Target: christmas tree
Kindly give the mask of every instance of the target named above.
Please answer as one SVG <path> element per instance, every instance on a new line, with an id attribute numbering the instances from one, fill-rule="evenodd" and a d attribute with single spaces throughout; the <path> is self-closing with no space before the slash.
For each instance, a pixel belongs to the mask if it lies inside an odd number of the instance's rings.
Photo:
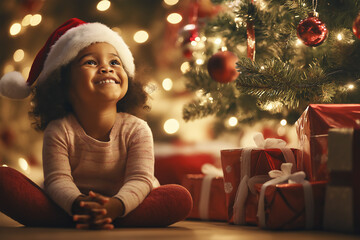
<path id="1" fill-rule="evenodd" d="M 266 119 L 285 119 L 290 124 L 294 123 L 309 103 L 358 103 L 360 99 L 359 85 L 360 69 L 358 65 L 360 61 L 360 16 L 360 0 L 329 0 L 325 1 L 307 0 L 243 0 L 229 1 L 213 0 L 212 2 L 222 7 L 216 16 L 204 24 L 198 21 L 192 23 L 194 27 L 184 35 L 184 43 L 188 37 L 191 44 L 184 44 L 183 47 L 191 51 L 192 55 L 186 75 L 187 80 L 186 85 L 187 89 L 196 93 L 195 99 L 184 106 L 183 113 L 184 120 L 193 120 L 213 115 L 219 120 L 218 127 L 224 126 L 225 119 L 232 118 L 242 124 L 255 122 Z"/>

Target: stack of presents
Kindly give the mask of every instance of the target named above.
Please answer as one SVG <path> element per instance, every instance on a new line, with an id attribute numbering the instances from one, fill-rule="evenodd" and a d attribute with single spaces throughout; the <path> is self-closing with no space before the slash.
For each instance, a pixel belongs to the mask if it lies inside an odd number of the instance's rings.
<path id="1" fill-rule="evenodd" d="M 360 234 L 360 104 L 314 104 L 309 106 L 296 122 L 296 129 L 299 141 L 298 149 L 286 147 L 286 142 L 279 139 L 264 139 L 261 133 L 253 135 L 257 147 L 221 150 L 221 166 L 215 167 L 211 164 L 212 160 L 203 156 L 193 156 L 200 157 L 200 161 L 190 161 L 199 164 L 195 167 L 202 170 L 201 175 L 195 171 L 189 175 L 184 168 L 177 181 L 189 190 L 192 195 L 194 204 L 190 219 L 196 219 L 214 221 L 226 221 L 230 224 L 259 226 L 264 229 L 319 229 Z"/>

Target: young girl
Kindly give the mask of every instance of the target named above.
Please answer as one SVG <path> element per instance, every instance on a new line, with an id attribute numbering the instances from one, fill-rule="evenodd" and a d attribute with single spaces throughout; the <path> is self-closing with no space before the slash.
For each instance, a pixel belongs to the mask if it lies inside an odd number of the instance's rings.
<path id="1" fill-rule="evenodd" d="M 98 23 L 86 23 L 78 19 L 70 19 L 52 33 L 45 45 L 35 58 L 27 82 L 23 81 L 18 73 L 8 73 L 0 81 L 0 90 L 3 95 L 13 98 L 22 98 L 27 96 L 36 80 L 36 86 L 32 88 L 34 108 L 30 114 L 35 118 L 37 129 L 44 130 L 43 161 L 45 192 L 19 172 L 7 167 L 0 167 L 0 210 L 10 217 L 27 226 L 54 227 L 74 226 L 87 229 L 111 229 L 115 227 L 157 227 L 166 226 L 186 218 L 192 208 L 192 199 L 187 190 L 177 185 L 160 186 L 154 175 L 154 161 L 152 133 L 146 122 L 130 114 L 145 106 L 147 96 L 143 89 L 142 84 L 134 79 L 135 68 L 131 52 L 120 36 L 105 25 Z"/>

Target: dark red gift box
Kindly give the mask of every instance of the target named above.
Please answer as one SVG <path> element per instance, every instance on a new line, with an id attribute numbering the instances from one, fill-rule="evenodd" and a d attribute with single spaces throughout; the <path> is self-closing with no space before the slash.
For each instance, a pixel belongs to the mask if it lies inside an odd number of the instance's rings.
<path id="1" fill-rule="evenodd" d="M 271 185 L 266 187 L 264 196 L 265 226 L 260 226 L 267 229 L 311 229 L 318 229 L 322 228 L 323 209 L 324 203 L 326 185 L 327 181 L 320 181 L 318 182 L 311 182 L 312 197 L 312 201 L 311 205 L 313 210 L 310 216 L 310 220 L 307 224 L 306 207 L 311 207 L 306 205 L 305 196 L 303 186 L 301 183 L 281 184 Z M 257 192 L 260 193 L 261 185 L 257 183 L 256 188 Z M 311 222 L 310 226 L 306 226 Z M 259 193 L 258 198 L 259 200 Z"/>
<path id="2" fill-rule="evenodd" d="M 327 150 L 328 130 L 332 128 L 355 127 L 359 125 L 360 115 L 360 104 L 310 104 L 301 116 L 296 123 L 296 128 L 302 153 L 302 154 L 298 160 L 301 163 L 306 174 L 311 181 L 320 180 L 328 180 L 329 178 L 326 166 L 327 158 Z"/>
<path id="3" fill-rule="evenodd" d="M 183 179 L 182 184 L 183 186 L 188 189 L 192 196 L 193 200 L 193 208 L 188 218 L 191 219 L 212 220 L 221 221 L 227 221 L 226 197 L 225 195 L 223 177 L 214 177 L 210 179 L 206 184 L 210 184 L 210 186 L 203 186 L 205 174 L 189 174 Z M 203 192 L 201 187 L 208 187 L 209 192 L 207 198 L 203 200 L 201 195 Z M 206 204 L 201 201 L 208 201 L 208 208 L 206 212 L 202 214 L 201 209 L 202 204 Z"/>
<path id="4" fill-rule="evenodd" d="M 228 222 L 234 223 L 234 212 L 233 208 L 235 201 L 238 188 L 241 181 L 241 172 L 242 166 L 240 162 L 244 149 L 233 149 L 229 150 L 221 150 L 221 161 L 224 174 L 224 184 L 226 196 L 226 200 L 228 215 Z M 282 163 L 286 162 L 284 155 L 281 149 L 277 148 L 269 149 L 258 149 L 254 148 L 251 152 L 250 173 L 249 179 L 255 176 L 264 176 L 262 183 L 269 179 L 268 172 L 276 169 L 280 169 Z M 257 225 L 257 214 L 258 202 L 255 190 L 254 188 L 253 191 L 248 190 L 248 194 L 245 203 L 245 223 L 251 225 Z M 290 149 L 296 161 L 296 156 L 298 153 L 298 149 Z M 296 169 L 296 164 L 293 168 Z"/>

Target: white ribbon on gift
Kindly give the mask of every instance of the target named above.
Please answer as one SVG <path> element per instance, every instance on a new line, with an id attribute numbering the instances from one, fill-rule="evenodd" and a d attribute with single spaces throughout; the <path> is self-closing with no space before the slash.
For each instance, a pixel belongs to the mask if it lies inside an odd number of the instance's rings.
<path id="1" fill-rule="evenodd" d="M 281 170 L 273 170 L 269 172 L 269 176 L 274 179 L 268 181 L 263 184 L 261 188 L 258 206 L 258 210 L 257 215 L 259 219 L 259 224 L 261 228 L 266 228 L 266 221 L 264 205 L 265 198 L 265 191 L 268 186 L 277 184 L 285 182 L 292 183 L 299 183 L 303 185 L 304 192 L 305 206 L 305 215 L 306 219 L 305 220 L 305 229 L 312 229 L 314 225 L 314 202 L 312 189 L 311 185 L 309 181 L 305 180 L 306 174 L 302 171 L 296 172 L 291 175 L 292 163 L 283 163 L 281 166 Z"/>
<path id="2" fill-rule="evenodd" d="M 222 169 L 217 168 L 214 166 L 210 164 L 206 163 L 207 164 L 203 164 L 201 170 L 203 174 L 205 174 L 204 178 L 203 179 L 201 188 L 199 204 L 199 214 L 200 218 L 204 220 L 208 220 L 209 218 L 209 207 L 210 197 L 211 183 L 214 178 L 219 177 L 223 177 L 223 173 Z"/>
<path id="3" fill-rule="evenodd" d="M 240 160 L 241 171 L 240 176 L 241 180 L 237 190 L 233 207 L 233 214 L 234 224 L 238 225 L 242 225 L 246 224 L 245 217 L 245 204 L 248 194 L 249 189 L 254 194 L 256 194 L 253 186 L 257 183 L 263 183 L 269 180 L 268 175 L 260 175 L 254 176 L 250 178 L 251 170 L 251 154 L 252 150 L 256 150 L 276 148 L 280 149 L 282 151 L 285 161 L 293 164 L 294 172 L 296 169 L 295 158 L 293 153 L 290 148 L 286 148 L 286 142 L 280 139 L 270 138 L 264 139 L 262 133 L 256 133 L 253 138 L 257 148 L 244 148 L 241 155 Z"/>

